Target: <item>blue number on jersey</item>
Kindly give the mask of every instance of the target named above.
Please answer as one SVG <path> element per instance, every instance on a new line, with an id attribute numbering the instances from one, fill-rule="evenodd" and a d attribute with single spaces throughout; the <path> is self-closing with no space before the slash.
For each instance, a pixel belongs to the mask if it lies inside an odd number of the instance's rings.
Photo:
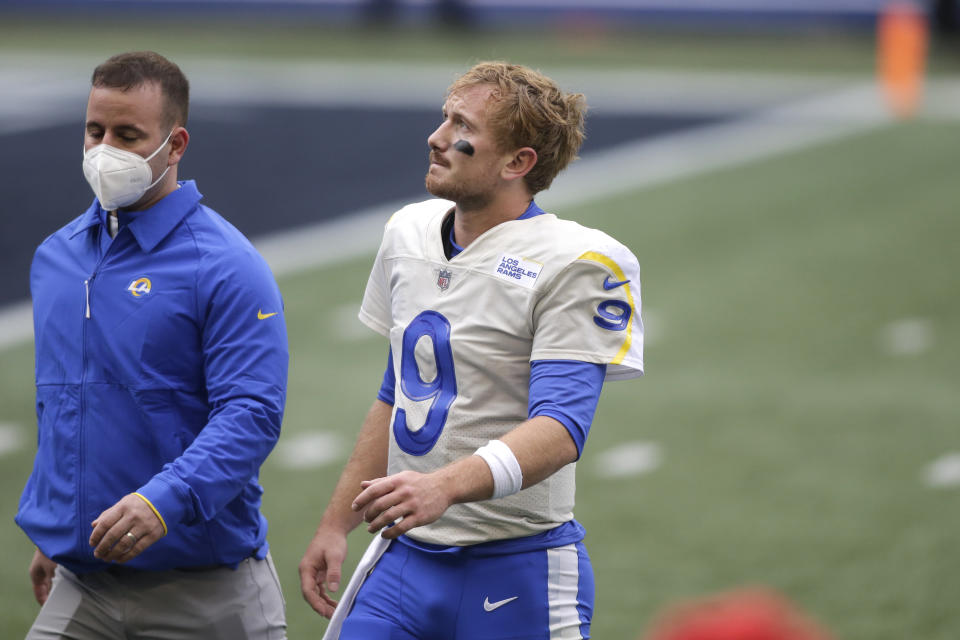
<path id="1" fill-rule="evenodd" d="M 406 397 L 414 401 L 433 399 L 423 427 L 414 432 L 407 427 L 406 414 L 403 409 L 397 408 L 393 428 L 395 439 L 401 449 L 411 455 L 423 455 L 429 452 L 436 443 L 444 427 L 449 409 L 457 395 L 457 388 L 452 351 L 450 343 L 450 323 L 444 316 L 435 311 L 428 310 L 421 313 L 408 325 L 403 334 L 400 370 L 401 391 Z M 432 342 L 437 373 L 431 381 L 427 382 L 422 379 L 416 359 L 415 350 L 418 340 L 427 335 Z"/>
<path id="2" fill-rule="evenodd" d="M 622 331 L 628 327 L 632 311 L 631 306 L 626 302 L 619 300 L 607 300 L 600 303 L 597 308 L 598 315 L 593 318 L 596 325 L 602 328 L 614 331 Z M 620 311 L 618 313 L 610 310 L 611 307 Z"/>

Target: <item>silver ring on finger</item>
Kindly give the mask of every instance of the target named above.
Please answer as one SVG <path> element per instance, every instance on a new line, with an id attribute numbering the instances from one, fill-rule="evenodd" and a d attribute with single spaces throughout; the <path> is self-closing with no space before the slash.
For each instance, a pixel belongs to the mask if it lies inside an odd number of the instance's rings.
<path id="1" fill-rule="evenodd" d="M 128 532 L 124 534 L 124 538 L 129 538 L 131 542 L 130 541 L 130 546 L 131 548 L 136 544 L 138 540 L 137 536 L 132 533 L 133 532 L 128 531 Z"/>

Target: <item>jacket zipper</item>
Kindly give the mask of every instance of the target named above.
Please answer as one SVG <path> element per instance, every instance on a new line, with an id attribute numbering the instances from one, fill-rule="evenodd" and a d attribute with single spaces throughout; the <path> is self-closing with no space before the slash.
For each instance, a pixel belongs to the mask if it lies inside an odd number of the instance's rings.
<path id="1" fill-rule="evenodd" d="M 79 544 L 81 549 L 86 549 L 86 553 L 93 560 L 93 549 L 89 547 L 87 538 L 84 534 L 85 529 L 82 525 L 85 490 L 83 462 L 86 456 L 84 443 L 86 380 L 87 366 L 87 344 L 86 335 L 87 323 L 82 320 L 81 339 L 82 364 L 80 391 L 80 427 L 78 433 L 78 449 L 80 453 L 78 461 L 78 471 L 77 520 L 79 525 L 78 530 Z M 90 299 L 91 290 L 93 281 L 111 249 L 117 242 L 111 242 L 107 249 L 100 258 L 90 276 L 84 280 L 85 307 L 84 312 L 84 319 L 92 318 Z"/>
<path id="2" fill-rule="evenodd" d="M 94 277 L 92 276 L 84 281 L 86 306 L 85 311 L 85 316 L 88 320 L 91 316 L 90 311 L 90 288 L 89 286 L 90 280 Z"/>
<path id="3" fill-rule="evenodd" d="M 80 412 L 80 418 L 77 436 L 77 448 L 80 453 L 78 457 L 77 481 L 78 487 L 76 511 L 78 527 L 79 549 L 89 549 L 84 538 L 84 532 L 86 528 L 82 526 L 84 494 L 84 479 L 83 460 L 85 455 L 83 434 L 84 428 L 86 384 L 87 346 L 86 333 L 87 323 L 81 320 L 81 378 L 79 394 Z M 88 319 L 91 317 L 90 310 L 90 288 L 89 284 L 94 275 L 84 280 L 85 306 L 84 317 Z"/>

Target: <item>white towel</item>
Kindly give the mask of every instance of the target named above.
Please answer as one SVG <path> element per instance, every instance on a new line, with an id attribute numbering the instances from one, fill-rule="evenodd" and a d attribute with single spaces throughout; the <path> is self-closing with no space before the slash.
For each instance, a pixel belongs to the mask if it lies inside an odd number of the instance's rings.
<path id="1" fill-rule="evenodd" d="M 363 555 L 334 611 L 322 640 L 338 640 L 343 623 L 352 608 L 356 595 L 365 580 L 392 541 L 384 538 L 378 533 L 373 539 Z"/>

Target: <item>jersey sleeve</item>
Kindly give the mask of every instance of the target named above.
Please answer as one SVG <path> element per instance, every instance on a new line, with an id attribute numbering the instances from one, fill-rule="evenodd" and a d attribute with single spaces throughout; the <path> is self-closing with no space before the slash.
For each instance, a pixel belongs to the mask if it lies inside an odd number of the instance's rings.
<path id="1" fill-rule="evenodd" d="M 534 309 L 534 334 L 531 361 L 566 359 L 607 365 L 606 380 L 634 378 L 643 374 L 643 326 L 641 318 L 640 273 L 638 261 L 629 250 L 614 241 L 599 248 L 583 252 L 554 277 Z"/>
<path id="2" fill-rule="evenodd" d="M 379 249 L 369 276 L 358 316 L 362 322 L 381 335 L 388 336 L 392 323 L 392 315 L 390 301 L 390 284 L 384 257 L 389 236 L 385 233 L 384 238 Z"/>
<path id="3" fill-rule="evenodd" d="M 391 406 L 395 405 L 395 394 L 396 382 L 392 352 L 392 348 L 388 350 L 388 359 L 387 364 L 381 385 L 376 398 Z"/>
<path id="4" fill-rule="evenodd" d="M 605 376 L 606 366 L 579 361 L 557 360 L 531 361 L 528 409 L 529 418 L 541 415 L 552 417 L 564 425 L 576 445 L 579 457 L 582 453 L 600 396 Z"/>

